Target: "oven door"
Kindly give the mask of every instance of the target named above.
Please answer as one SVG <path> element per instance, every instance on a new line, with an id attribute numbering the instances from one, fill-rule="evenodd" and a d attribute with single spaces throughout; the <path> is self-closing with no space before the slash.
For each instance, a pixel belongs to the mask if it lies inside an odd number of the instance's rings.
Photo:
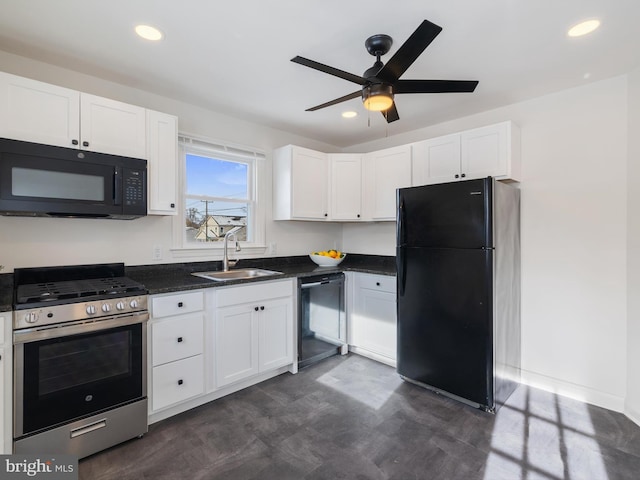
<path id="1" fill-rule="evenodd" d="M 146 323 L 149 314 L 145 312 L 92 322 L 73 322 L 67 325 L 50 328 L 22 330 L 14 332 L 14 370 L 15 400 L 14 438 L 18 438 L 144 398 L 146 394 Z"/>

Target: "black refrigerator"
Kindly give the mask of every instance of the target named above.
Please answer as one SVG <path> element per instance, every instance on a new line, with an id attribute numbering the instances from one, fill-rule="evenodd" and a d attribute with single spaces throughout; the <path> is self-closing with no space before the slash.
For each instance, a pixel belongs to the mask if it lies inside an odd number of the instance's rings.
<path id="1" fill-rule="evenodd" d="M 518 188 L 487 178 L 399 189 L 397 193 L 397 297 L 398 345 L 397 371 L 404 379 L 489 412 L 495 412 L 516 388 L 520 379 L 520 198 Z"/>

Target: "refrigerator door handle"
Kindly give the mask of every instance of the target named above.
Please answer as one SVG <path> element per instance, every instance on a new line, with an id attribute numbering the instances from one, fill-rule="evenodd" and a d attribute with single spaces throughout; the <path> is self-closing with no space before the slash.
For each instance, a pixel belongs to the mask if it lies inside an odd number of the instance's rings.
<path id="1" fill-rule="evenodd" d="M 397 292 L 400 297 L 404 295 L 406 276 L 405 270 L 406 258 L 406 254 L 399 251 L 396 260 L 397 266 L 396 264 L 397 274 Z"/>
<path id="2" fill-rule="evenodd" d="M 405 215 L 404 200 L 400 196 L 400 192 L 398 189 L 398 199 L 397 222 L 397 231 L 396 233 L 398 246 L 405 245 L 406 241 L 405 228 Z"/>

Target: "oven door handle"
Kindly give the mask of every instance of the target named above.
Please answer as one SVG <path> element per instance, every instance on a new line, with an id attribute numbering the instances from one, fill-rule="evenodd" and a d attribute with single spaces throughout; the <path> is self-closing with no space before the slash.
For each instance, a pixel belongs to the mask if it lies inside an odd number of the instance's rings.
<path id="1" fill-rule="evenodd" d="M 149 312 L 138 312 L 110 319 L 104 320 L 83 321 L 37 328 L 20 330 L 13 333 L 13 344 L 25 343 L 80 334 L 90 333 L 103 330 L 146 322 L 149 318 Z"/>

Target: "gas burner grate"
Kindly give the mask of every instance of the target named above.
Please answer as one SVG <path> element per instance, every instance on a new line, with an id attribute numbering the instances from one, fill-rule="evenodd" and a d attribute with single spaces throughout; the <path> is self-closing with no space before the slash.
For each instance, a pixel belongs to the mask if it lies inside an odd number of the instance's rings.
<path id="1" fill-rule="evenodd" d="M 115 277 L 111 278 L 90 279 L 70 281 L 64 281 L 19 285 L 16 294 L 16 303 L 21 305 L 45 302 L 71 303 L 75 300 L 86 300 L 92 297 L 119 296 L 126 296 L 146 293 L 144 286 L 126 277 Z"/>

